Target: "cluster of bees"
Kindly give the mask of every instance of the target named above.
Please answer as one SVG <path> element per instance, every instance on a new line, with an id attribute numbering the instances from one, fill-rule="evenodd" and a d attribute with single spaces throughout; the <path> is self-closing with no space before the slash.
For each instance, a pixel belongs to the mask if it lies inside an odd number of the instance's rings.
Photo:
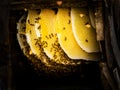
<path id="1" fill-rule="evenodd" d="M 18 41 L 20 45 L 20 46 L 24 53 L 30 60 L 34 66 L 39 67 L 40 67 L 42 62 L 44 64 L 48 67 L 61 68 L 63 69 L 68 67 L 71 66 L 75 66 L 80 65 L 83 59 L 84 58 L 76 59 L 78 60 L 72 59 L 65 53 L 65 52 L 62 48 L 59 42 L 58 34 L 51 31 L 51 32 L 44 36 L 47 39 L 43 40 L 42 39 L 41 29 L 42 30 L 44 31 L 42 26 L 43 25 L 38 23 L 40 23 L 39 21 L 43 18 L 39 16 L 41 12 L 41 10 L 29 10 L 28 12 L 28 16 L 26 15 L 23 16 L 19 21 L 17 25 L 18 32 L 17 35 Z M 48 55 L 46 53 L 45 49 L 50 51 L 51 55 L 53 55 L 52 58 Z M 67 41 L 69 39 L 66 34 L 65 38 L 64 36 L 64 41 Z M 88 28 L 92 27 L 88 23 L 84 25 Z M 56 16 L 58 11 L 51 9 L 55 14 Z M 72 25 L 71 24 L 71 20 L 68 20 L 68 24 Z M 40 35 L 38 36 L 36 35 L 39 34 L 35 31 L 37 29 Z M 80 14 L 80 17 L 84 17 L 84 14 Z M 70 12 L 68 12 L 68 16 L 70 17 Z M 66 30 L 66 27 L 63 27 L 63 30 Z M 50 45 L 49 44 L 48 40 L 51 40 Z M 85 41 L 88 42 L 87 38 Z M 51 47 L 48 49 L 46 48 Z M 56 64 L 57 66 L 57 67 L 55 66 Z M 37 28 L 36 26 L 37 23 Z M 73 50 L 74 52 L 74 47 Z M 35 34 L 36 32 L 37 34 Z M 52 39 L 53 41 L 52 43 Z M 49 10 L 48 11 L 49 13 Z M 46 12 L 45 13 L 46 15 Z M 37 51 L 39 52 L 36 52 Z"/>

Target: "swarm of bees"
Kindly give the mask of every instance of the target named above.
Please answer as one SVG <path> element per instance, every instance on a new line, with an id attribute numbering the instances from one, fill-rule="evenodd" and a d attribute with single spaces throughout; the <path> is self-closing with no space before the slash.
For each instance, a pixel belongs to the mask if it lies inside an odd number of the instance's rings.
<path id="1" fill-rule="evenodd" d="M 50 9 L 46 8 L 48 9 L 34 10 L 28 10 L 28 15 L 24 15 L 22 16 L 17 24 L 18 33 L 17 34 L 17 38 L 20 46 L 23 52 L 37 69 L 41 69 L 41 66 L 49 67 L 50 69 L 53 68 L 56 70 L 62 70 L 67 72 L 72 70 L 71 66 L 72 67 L 76 67 L 76 66 L 81 64 L 82 61 L 98 61 L 100 58 L 99 50 L 100 52 L 99 44 L 96 39 L 96 32 L 91 23 L 89 18 L 88 11 L 86 8 L 52 8 Z"/>

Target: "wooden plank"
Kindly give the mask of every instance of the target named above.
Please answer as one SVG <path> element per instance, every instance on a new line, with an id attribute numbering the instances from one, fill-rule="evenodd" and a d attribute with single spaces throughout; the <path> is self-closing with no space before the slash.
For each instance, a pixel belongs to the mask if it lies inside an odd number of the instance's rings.
<path id="1" fill-rule="evenodd" d="M 51 1 L 47 2 L 43 1 L 35 2 L 31 1 L 33 2 L 30 2 L 26 1 L 28 2 L 24 1 L 18 1 L 16 2 L 12 2 L 10 3 L 12 11 L 13 10 L 23 10 L 24 8 L 31 9 L 35 9 L 46 8 L 50 8 L 63 7 L 83 7 L 87 5 L 87 2 L 85 1 L 81 1 L 77 3 L 73 1 L 68 2 L 66 1 L 61 3 L 63 4 L 59 5 L 56 1 L 53 1 L 49 2 Z"/>
<path id="2" fill-rule="evenodd" d="M 32 0 L 27 1 L 29 0 L 16 1 L 18 0 L 14 1 L 11 1 L 10 3 L 12 11 L 13 10 L 23 10 L 24 8 L 31 9 L 37 9 L 44 8 L 48 8 L 52 7 L 50 8 L 61 7 L 81 7 L 92 6 L 95 7 L 93 6 L 98 6 L 97 2 L 98 4 L 98 2 L 102 2 L 102 0 L 88 0 L 90 1 L 86 0 L 35 0 L 36 1 Z M 61 1 L 63 3 L 59 4 L 58 4 L 58 1 Z"/>

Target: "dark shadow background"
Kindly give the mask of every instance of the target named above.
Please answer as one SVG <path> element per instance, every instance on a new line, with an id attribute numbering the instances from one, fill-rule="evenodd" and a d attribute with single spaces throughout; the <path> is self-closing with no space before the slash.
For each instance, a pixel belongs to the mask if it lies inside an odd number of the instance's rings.
<path id="1" fill-rule="evenodd" d="M 103 90 L 103 87 L 101 81 L 101 75 L 99 65 L 99 63 L 86 64 L 82 63 L 84 64 L 80 67 L 80 72 L 81 70 L 82 74 L 78 71 L 69 75 L 61 77 L 62 78 L 57 78 L 47 75 L 42 72 L 38 75 L 31 65 L 29 63 L 27 59 L 23 54 L 19 46 L 16 36 L 17 31 L 16 26 L 19 19 L 23 14 L 23 11 L 21 10 L 11 10 L 10 4 L 8 0 L 2 0 L 0 4 L 0 90 L 24 90 L 28 89 L 33 90 Z M 107 89 L 110 90 L 112 89 Z M 14 0 L 10 0 L 12 1 Z"/>

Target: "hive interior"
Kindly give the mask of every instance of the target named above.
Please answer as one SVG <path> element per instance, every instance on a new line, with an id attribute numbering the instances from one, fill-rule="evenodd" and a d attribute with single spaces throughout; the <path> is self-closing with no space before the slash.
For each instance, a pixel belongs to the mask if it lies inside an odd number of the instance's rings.
<path id="1" fill-rule="evenodd" d="M 25 45 L 25 42 L 23 41 L 23 37 L 21 40 L 20 34 L 22 37 L 22 35 L 24 36 L 27 43 L 26 44 L 30 44 L 28 46 L 30 47 L 28 53 L 29 51 L 29 56 L 32 55 L 36 55 L 40 60 L 42 56 L 42 54 L 44 59 L 46 54 L 47 56 L 47 57 L 54 61 L 58 63 L 62 62 L 63 59 L 64 60 L 67 62 L 69 62 L 71 60 L 81 60 L 79 59 L 88 60 L 95 60 L 100 59 L 100 54 L 95 52 L 97 51 L 98 53 L 99 48 L 98 42 L 96 40 L 96 34 L 91 35 L 93 34 L 91 33 L 95 33 L 95 31 L 94 29 L 90 30 L 88 29 L 93 27 L 92 26 L 87 20 L 89 19 L 85 19 L 85 21 L 81 22 L 77 22 L 79 26 L 80 23 L 81 27 L 77 26 L 79 27 L 76 26 L 77 24 L 70 24 L 77 21 L 71 20 L 71 9 L 66 9 L 66 10 L 62 8 L 61 9 L 55 8 L 57 9 L 43 9 L 35 11 L 36 10 L 28 10 L 28 14 L 27 17 L 26 22 L 24 19 L 25 19 L 26 17 L 21 20 L 18 23 L 18 42 L 21 43 L 21 42 L 24 43 L 19 45 Z M 79 38 L 80 40 L 78 41 L 86 41 L 85 39 L 88 38 L 87 43 L 91 43 L 87 45 L 89 47 L 87 48 L 93 50 L 90 48 L 96 49 L 96 51 L 85 52 L 87 51 L 83 50 L 86 48 L 81 48 L 81 45 L 84 46 L 87 44 L 83 43 L 79 46 L 79 43 L 75 37 L 77 37 L 78 38 L 80 34 L 84 35 Z M 85 9 L 81 8 L 80 8 L 81 10 L 76 9 L 72 11 L 80 11 Z M 87 14 L 85 13 L 79 13 L 84 15 L 83 19 L 84 20 L 84 16 L 86 18 Z M 91 27 L 84 28 L 86 27 L 86 26 L 86 21 Z M 77 31 L 78 31 L 79 34 L 77 35 L 73 33 Z M 25 21 L 24 25 L 25 24 L 24 26 L 22 25 L 23 21 L 24 20 Z M 69 34 L 69 29 L 71 33 L 71 35 L 66 35 Z M 78 18 L 83 18 L 80 16 L 79 16 Z M 65 21 L 67 23 L 65 23 L 61 21 Z M 78 21 L 82 21 L 82 20 L 77 19 L 79 20 Z M 73 28 L 76 27 L 78 28 L 75 29 Z M 72 16 L 72 17 L 76 17 L 77 16 Z M 66 19 L 68 16 L 68 20 Z M 23 47 L 24 47 L 25 46 L 20 46 Z M 63 60 L 64 65 L 65 64 L 64 62 Z M 21 48 L 23 49 L 25 48 Z M 45 55 L 43 55 L 44 53 Z M 67 11 L 68 10 L 70 11 Z M 70 22 L 72 23 L 69 23 Z M 20 28 L 21 27 L 23 28 Z M 66 28 L 67 27 L 69 28 Z M 67 30 L 64 30 L 65 29 Z M 91 38 L 91 41 L 90 39 Z M 62 40 L 63 39 L 65 40 Z"/>

